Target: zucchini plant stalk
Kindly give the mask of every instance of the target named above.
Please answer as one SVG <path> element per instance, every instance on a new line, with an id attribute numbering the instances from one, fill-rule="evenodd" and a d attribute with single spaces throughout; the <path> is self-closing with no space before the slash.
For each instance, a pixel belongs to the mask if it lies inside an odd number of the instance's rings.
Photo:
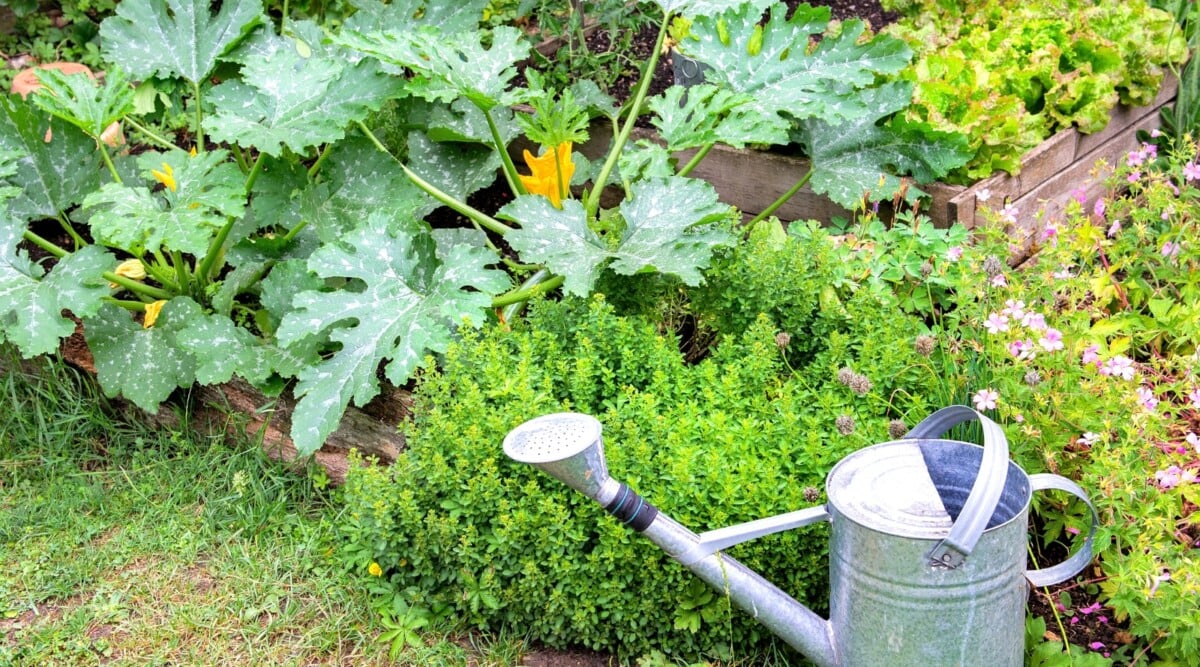
<path id="1" fill-rule="evenodd" d="M 628 115 L 601 170 L 594 183 L 586 203 L 586 212 L 589 219 L 594 218 L 597 212 L 604 186 L 616 165 L 624 145 L 628 141 L 638 116 L 638 112 L 647 94 L 666 37 L 670 14 L 666 13 L 660 26 L 655 45 L 647 62 L 634 97 L 630 103 Z"/>

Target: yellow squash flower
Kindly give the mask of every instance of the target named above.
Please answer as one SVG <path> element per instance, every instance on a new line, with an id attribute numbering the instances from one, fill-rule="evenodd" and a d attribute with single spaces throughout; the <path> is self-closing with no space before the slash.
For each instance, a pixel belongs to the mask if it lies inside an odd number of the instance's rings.
<path id="1" fill-rule="evenodd" d="M 376 562 L 371 562 L 368 568 L 368 572 L 371 576 L 376 577 L 382 576 L 383 572 L 381 566 Z"/>
<path id="2" fill-rule="evenodd" d="M 536 158 L 528 150 L 524 150 L 524 158 L 532 173 L 531 175 L 519 175 L 522 184 L 530 194 L 537 194 L 547 197 L 556 208 L 561 208 L 563 199 L 569 195 L 569 185 L 575 170 L 575 166 L 571 158 L 572 142 L 563 142 L 553 149 Z"/>
<path id="3" fill-rule="evenodd" d="M 177 183 L 174 177 L 172 167 L 165 162 L 162 162 L 163 170 L 151 170 L 151 173 L 155 180 L 162 184 L 168 189 L 174 193 L 177 189 Z"/>
<path id="4" fill-rule="evenodd" d="M 165 300 L 158 300 L 145 306 L 145 311 L 143 325 L 144 328 L 151 328 L 156 321 L 163 307 L 168 302 Z"/>
<path id="5" fill-rule="evenodd" d="M 135 258 L 123 261 L 115 268 L 114 273 L 123 277 L 139 281 L 145 279 L 146 275 L 145 268 L 141 261 Z M 117 283 L 109 283 L 109 288 L 115 288 L 120 287 Z"/>

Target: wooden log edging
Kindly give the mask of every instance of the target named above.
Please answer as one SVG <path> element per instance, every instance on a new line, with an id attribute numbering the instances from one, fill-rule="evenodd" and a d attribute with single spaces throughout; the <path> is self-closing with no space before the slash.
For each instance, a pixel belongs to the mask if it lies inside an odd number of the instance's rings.
<path id="1" fill-rule="evenodd" d="M 298 453 L 290 436 L 291 418 L 296 401 L 288 392 L 278 397 L 268 397 L 245 381 L 236 378 L 231 382 L 219 385 L 195 385 L 189 389 L 178 391 L 154 413 L 143 411 L 127 401 L 116 399 L 115 403 L 127 416 L 172 429 L 187 428 L 203 436 L 222 436 L 227 434 L 257 442 L 270 457 L 284 461 L 297 461 Z M 410 392 L 385 385 L 380 395 L 361 408 L 351 406 L 346 411 L 338 428 L 313 456 L 313 460 L 325 470 L 331 482 L 339 485 L 344 482 L 349 466 L 349 453 L 352 448 L 384 465 L 394 462 L 406 444 L 397 426 L 411 414 L 412 397 Z M 83 341 L 81 331 L 77 332 L 60 346 L 59 357 L 95 378 L 96 370 L 92 356 Z"/>

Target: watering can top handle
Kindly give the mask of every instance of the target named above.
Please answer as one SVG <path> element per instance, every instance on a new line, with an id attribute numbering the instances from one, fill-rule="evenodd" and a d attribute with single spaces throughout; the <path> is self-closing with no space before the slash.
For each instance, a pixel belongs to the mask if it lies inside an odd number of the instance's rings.
<path id="1" fill-rule="evenodd" d="M 912 429 L 905 437 L 911 439 L 929 439 L 938 437 L 956 425 L 970 421 L 978 421 L 982 427 L 984 438 L 984 451 L 979 471 L 965 502 L 947 537 L 938 543 L 928 554 L 933 565 L 952 569 L 959 566 L 971 552 L 980 538 L 993 514 L 1005 487 L 1009 466 L 1007 441 L 1001 427 L 981 413 L 967 406 L 957 405 L 944 408 L 932 414 Z"/>
<path id="2" fill-rule="evenodd" d="M 1086 503 L 1091 513 L 1091 527 L 1083 545 L 1078 552 L 1063 562 L 1051 567 L 1025 571 L 1025 576 L 1031 584 L 1037 587 L 1047 586 L 1059 583 L 1073 577 L 1083 570 L 1092 560 L 1094 539 L 1099 523 L 1098 513 L 1084 490 L 1072 481 L 1058 475 L 1041 473 L 1029 476 L 1032 490 L 1062 490 L 1074 495 Z"/>

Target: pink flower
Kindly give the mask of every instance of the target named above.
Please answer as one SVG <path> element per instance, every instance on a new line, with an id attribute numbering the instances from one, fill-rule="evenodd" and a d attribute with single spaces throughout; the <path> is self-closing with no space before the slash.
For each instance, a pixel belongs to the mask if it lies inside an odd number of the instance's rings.
<path id="1" fill-rule="evenodd" d="M 1097 343 L 1089 346 L 1083 351 L 1081 361 L 1082 364 L 1095 364 L 1098 368 L 1100 364 L 1100 358 L 1098 354 L 1100 347 Z"/>
<path id="2" fill-rule="evenodd" d="M 1144 408 L 1151 411 L 1155 409 L 1159 403 L 1159 401 L 1155 396 L 1153 390 L 1145 386 L 1141 386 L 1136 389 L 1136 392 L 1140 402 Z"/>
<path id="3" fill-rule="evenodd" d="M 1057 244 L 1058 229 L 1055 225 L 1048 223 L 1044 230 L 1042 231 L 1041 238 L 1044 243 L 1048 241 L 1053 245 Z"/>
<path id="4" fill-rule="evenodd" d="M 1185 437 L 1186 442 L 1194 447 L 1197 453 L 1200 454 L 1200 436 L 1193 432 L 1189 432 Z"/>
<path id="5" fill-rule="evenodd" d="M 1200 411 L 1200 388 L 1193 388 L 1188 397 L 1192 407 Z"/>
<path id="6" fill-rule="evenodd" d="M 1103 650 L 1106 646 L 1102 642 L 1096 641 L 1089 644 L 1089 648 L 1093 650 L 1098 651 Z"/>
<path id="7" fill-rule="evenodd" d="M 1142 152 L 1147 159 L 1152 159 L 1157 157 L 1157 145 L 1147 142 L 1143 142 L 1142 147 Z"/>
<path id="8" fill-rule="evenodd" d="M 1160 575 L 1154 577 L 1149 592 L 1149 597 L 1153 597 L 1162 582 L 1171 581 L 1171 576 L 1169 571 L 1164 570 Z"/>
<path id="9" fill-rule="evenodd" d="M 1000 217 L 1010 224 L 1016 224 L 1019 213 L 1019 210 L 1010 203 L 1006 203 L 1002 210 L 1000 212 Z"/>
<path id="10" fill-rule="evenodd" d="M 1107 231 L 1107 236 L 1110 238 L 1115 237 L 1118 232 L 1120 231 L 1122 226 L 1120 221 L 1118 220 L 1112 223 Z"/>
<path id="11" fill-rule="evenodd" d="M 1133 379 L 1136 372 L 1133 366 L 1133 361 L 1124 355 L 1117 355 L 1100 367 L 1101 374 L 1120 378 L 1128 381 Z"/>
<path id="12" fill-rule="evenodd" d="M 946 259 L 951 262 L 955 262 L 961 259 L 964 251 L 962 246 L 953 246 L 946 251 Z"/>
<path id="13" fill-rule="evenodd" d="M 1010 316 L 1014 319 L 1019 320 L 1023 318 L 1025 314 L 1025 301 L 1009 299 L 1005 303 L 1005 308 L 1001 310 L 1002 315 Z"/>
<path id="14" fill-rule="evenodd" d="M 988 317 L 983 323 L 989 334 L 996 334 L 1000 332 L 1005 332 L 1009 330 L 1009 320 L 1007 316 L 993 312 Z"/>
<path id="15" fill-rule="evenodd" d="M 1180 247 L 1180 243 L 1168 241 L 1162 245 L 1161 254 L 1168 259 L 1174 258 L 1179 253 Z"/>
<path id="16" fill-rule="evenodd" d="M 988 388 L 979 390 L 972 398 L 972 400 L 977 409 L 982 411 L 996 409 L 999 398 L 999 393 L 989 388 Z"/>
<path id="17" fill-rule="evenodd" d="M 1131 183 L 1135 183 L 1141 178 L 1141 172 L 1135 171 L 1128 174 L 1127 178 L 1127 182 Z"/>
<path id="18" fill-rule="evenodd" d="M 1192 181 L 1200 179 L 1200 166 L 1194 161 L 1190 161 L 1183 166 L 1183 174 L 1187 182 L 1188 181 Z"/>
<path id="19" fill-rule="evenodd" d="M 994 287 L 1007 287 L 1007 280 L 1004 274 L 996 274 L 990 281 L 990 285 Z"/>
<path id="20" fill-rule="evenodd" d="M 1073 536 L 1077 536 L 1081 531 L 1077 528 L 1072 526 L 1068 526 L 1063 529 L 1068 533 Z"/>
<path id="21" fill-rule="evenodd" d="M 1096 217 L 1101 219 L 1105 218 L 1106 208 L 1105 198 L 1099 198 L 1095 203 L 1093 208 L 1093 212 Z"/>
<path id="22" fill-rule="evenodd" d="M 1044 315 L 1033 311 L 1027 311 L 1021 321 L 1021 324 L 1034 331 L 1044 331 L 1047 329 L 1047 325 L 1045 321 Z"/>
<path id="23" fill-rule="evenodd" d="M 1144 153 L 1140 151 L 1130 151 L 1126 157 L 1126 162 L 1128 166 L 1135 167 L 1141 166 L 1144 162 L 1146 157 Z"/>
<path id="24" fill-rule="evenodd" d="M 1010 354 L 1018 360 L 1030 360 L 1036 357 L 1036 351 L 1031 340 L 1027 339 L 1023 340 L 1015 340 L 1009 343 L 1007 347 Z"/>
<path id="25" fill-rule="evenodd" d="M 1052 277 L 1057 280 L 1066 280 L 1072 278 L 1074 274 L 1072 273 L 1071 266 L 1063 266 L 1060 270 L 1052 274 Z"/>
<path id="26" fill-rule="evenodd" d="M 1183 471 L 1177 465 L 1173 465 L 1163 470 L 1160 470 L 1155 473 L 1155 480 L 1157 485 L 1163 490 L 1167 490 L 1177 487 L 1182 480 L 1182 475 Z"/>
<path id="27" fill-rule="evenodd" d="M 1043 337 L 1039 339 L 1039 345 L 1048 352 L 1051 352 L 1063 349 L 1064 345 L 1061 332 L 1053 328 L 1047 328 L 1043 334 Z"/>
<path id="28" fill-rule="evenodd" d="M 1086 186 L 1079 186 L 1079 187 L 1072 189 L 1070 193 L 1073 198 L 1081 205 L 1084 205 L 1086 202 Z"/>
<path id="29" fill-rule="evenodd" d="M 1078 444 L 1090 447 L 1098 442 L 1100 438 L 1099 434 L 1092 432 L 1085 432 L 1077 441 Z"/>
<path id="30" fill-rule="evenodd" d="M 1078 616 L 1072 616 L 1070 620 L 1070 624 L 1075 625 L 1073 624 L 1078 624 L 1080 620 Z"/>
<path id="31" fill-rule="evenodd" d="M 1096 612 L 1100 610 L 1102 606 L 1097 601 L 1092 604 L 1078 610 L 1080 614 L 1088 615 Z"/>

